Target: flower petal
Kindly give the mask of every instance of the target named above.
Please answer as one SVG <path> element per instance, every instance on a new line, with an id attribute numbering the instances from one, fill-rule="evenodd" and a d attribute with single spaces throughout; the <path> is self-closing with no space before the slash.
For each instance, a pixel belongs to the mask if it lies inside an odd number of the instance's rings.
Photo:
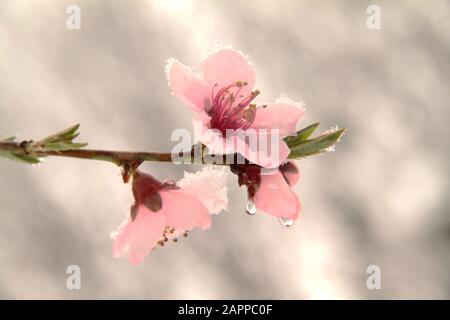
<path id="1" fill-rule="evenodd" d="M 225 139 L 222 134 L 219 130 L 210 128 L 210 123 L 211 117 L 205 112 L 199 112 L 194 115 L 193 120 L 194 132 L 196 133 L 198 140 L 208 147 L 209 153 L 214 154 L 223 154 L 234 153 L 236 149 L 234 144 L 233 139 Z"/>
<path id="2" fill-rule="evenodd" d="M 161 211 L 155 212 L 150 211 L 144 205 L 139 205 L 137 216 L 131 224 L 128 237 L 129 238 L 128 249 L 128 259 L 131 264 L 136 265 L 142 262 L 144 259 L 162 237 L 163 232 L 165 225 L 165 218 Z"/>
<path id="3" fill-rule="evenodd" d="M 260 130 L 249 129 L 243 134 L 238 134 L 235 144 L 236 146 L 236 151 L 242 155 L 251 162 L 259 165 L 265 168 L 275 168 L 281 165 L 287 158 L 290 152 L 289 148 L 283 139 L 281 139 L 277 133 L 269 130 L 259 129 Z"/>
<path id="4" fill-rule="evenodd" d="M 257 108 L 255 119 L 251 127 L 254 128 L 279 129 L 282 136 L 286 136 L 291 134 L 295 134 L 297 122 L 304 116 L 305 110 L 301 103 L 289 102 L 286 99 L 285 102 L 278 102 L 270 104 L 263 108 Z"/>
<path id="5" fill-rule="evenodd" d="M 163 206 L 161 210 L 165 216 L 165 220 L 167 225 L 176 229 L 185 231 L 190 230 L 196 227 L 200 227 L 202 229 L 206 229 L 211 227 L 211 218 L 209 213 L 205 206 L 194 196 L 180 189 L 174 189 L 170 190 L 161 190 L 160 194 L 163 200 Z"/>
<path id="6" fill-rule="evenodd" d="M 261 175 L 261 182 L 258 190 L 253 198 L 257 208 L 267 213 L 278 217 L 282 217 L 295 220 L 297 219 L 301 208 L 298 198 L 286 182 L 281 173 L 278 170 L 275 174 Z"/>
<path id="7" fill-rule="evenodd" d="M 166 72 L 172 92 L 180 101 L 195 111 L 199 111 L 204 110 L 205 106 L 210 104 L 210 98 L 212 90 L 212 86 L 207 84 L 203 79 L 188 68 L 177 61 L 171 59 L 166 66 Z"/>
<path id="8" fill-rule="evenodd" d="M 253 89 L 255 81 L 255 73 L 253 68 L 245 56 L 241 53 L 228 48 L 225 48 L 214 52 L 202 62 L 201 66 L 203 73 L 203 78 L 213 87 L 216 83 L 220 89 L 221 88 L 239 81 L 244 81 L 249 83 L 241 89 L 241 94 L 248 95 Z"/>
<path id="9" fill-rule="evenodd" d="M 209 128 L 209 122 L 211 118 L 204 112 L 199 112 L 194 115 L 194 130 L 199 136 L 199 140 L 208 147 L 208 152 L 212 154 L 228 154 L 239 153 L 245 158 L 254 163 L 267 168 L 275 168 L 281 165 L 287 158 L 290 152 L 289 148 L 277 130 L 265 129 L 255 129 L 251 128 L 246 130 L 230 130 L 225 138 L 220 131 Z"/>
<path id="10" fill-rule="evenodd" d="M 122 257 L 128 254 L 128 247 L 130 236 L 131 223 L 130 219 L 128 219 L 125 221 L 119 226 L 117 231 L 112 233 L 111 236 L 114 240 L 112 253 L 113 257 L 117 258 Z"/>

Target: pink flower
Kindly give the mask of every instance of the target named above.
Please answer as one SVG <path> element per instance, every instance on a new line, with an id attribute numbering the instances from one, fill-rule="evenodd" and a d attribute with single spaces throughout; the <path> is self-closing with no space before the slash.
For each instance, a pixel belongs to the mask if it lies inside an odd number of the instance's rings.
<path id="1" fill-rule="evenodd" d="M 145 257 L 157 244 L 164 245 L 164 242 L 196 227 L 203 229 L 211 228 L 211 220 L 210 215 L 207 209 L 195 196 L 181 188 L 176 186 L 173 182 L 161 182 L 155 179 L 151 176 L 138 171 L 133 178 L 132 188 L 135 201 L 130 210 L 130 218 L 123 224 L 119 228 L 114 236 L 113 257 L 121 257 L 127 255 L 130 263 L 136 265 L 142 262 Z"/>
<path id="2" fill-rule="evenodd" d="M 295 193 L 292 189 L 299 180 L 300 174 L 296 165 L 290 161 L 276 169 L 276 172 L 272 172 L 264 174 L 261 167 L 254 165 L 231 165 L 232 171 L 238 175 L 239 185 L 246 185 L 247 187 L 250 204 L 254 204 L 259 209 L 271 215 L 284 219 L 288 221 L 297 219 L 301 209 L 300 201 Z M 247 209 L 252 211 L 252 208 Z"/>
<path id="3" fill-rule="evenodd" d="M 250 161 L 264 167 L 275 168 L 286 160 L 290 152 L 287 145 L 282 138 L 296 132 L 296 124 L 304 114 L 304 110 L 301 104 L 284 97 L 275 102 L 258 106 L 252 102 L 260 94 L 258 90 L 253 91 L 255 80 L 255 72 L 245 56 L 239 52 L 228 48 L 215 51 L 201 63 L 201 73 L 196 73 L 175 60 L 168 61 L 167 74 L 173 94 L 195 112 L 194 120 L 202 125 L 202 131 L 201 142 L 206 145 L 211 153 L 220 154 L 238 152 Z M 255 138 L 256 144 L 248 142 L 248 137 Z M 267 143 L 268 147 L 260 147 Z"/>

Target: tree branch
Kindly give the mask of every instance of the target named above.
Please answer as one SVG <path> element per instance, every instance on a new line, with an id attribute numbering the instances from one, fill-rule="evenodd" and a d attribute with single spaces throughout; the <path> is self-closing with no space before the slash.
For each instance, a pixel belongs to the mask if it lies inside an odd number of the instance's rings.
<path id="1" fill-rule="evenodd" d="M 172 153 L 146 152 L 134 152 L 114 151 L 106 150 L 84 149 L 57 151 L 34 151 L 30 153 L 26 150 L 25 143 L 9 142 L 0 142 L 0 150 L 17 155 L 30 155 L 41 158 L 42 157 L 52 156 L 96 160 L 106 161 L 111 162 L 117 165 L 138 161 L 149 161 L 168 162 L 172 162 Z M 186 154 L 174 155 L 174 156 L 181 157 Z"/>
<path id="2" fill-rule="evenodd" d="M 51 156 L 95 160 L 105 161 L 113 163 L 119 166 L 133 163 L 146 161 L 165 162 L 174 162 L 174 159 L 181 159 L 183 164 L 226 164 L 227 155 L 223 155 L 222 162 L 218 161 L 216 163 L 209 161 L 203 157 L 201 150 L 196 153 L 193 148 L 190 152 L 176 154 L 156 152 L 132 152 L 89 149 L 82 149 L 55 151 L 35 151 L 29 152 L 27 149 L 27 144 L 32 142 L 24 141 L 20 143 L 16 142 L 0 142 L 0 152 L 3 151 L 10 154 L 21 156 L 30 156 L 40 158 Z"/>

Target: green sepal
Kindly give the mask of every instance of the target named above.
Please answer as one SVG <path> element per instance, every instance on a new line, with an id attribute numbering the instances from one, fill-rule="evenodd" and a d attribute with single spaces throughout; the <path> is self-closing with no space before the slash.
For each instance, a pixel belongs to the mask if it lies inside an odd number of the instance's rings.
<path id="1" fill-rule="evenodd" d="M 319 125 L 321 123 L 314 123 L 300 130 L 293 136 L 289 136 L 284 139 L 284 140 L 290 148 L 308 139 Z"/>
<path id="2" fill-rule="evenodd" d="M 314 138 L 300 142 L 294 146 L 290 147 L 291 151 L 288 158 L 291 159 L 296 159 L 308 156 L 322 153 L 328 150 L 338 142 L 342 136 L 346 132 L 346 128 L 342 128 L 332 132 L 326 133 Z"/>

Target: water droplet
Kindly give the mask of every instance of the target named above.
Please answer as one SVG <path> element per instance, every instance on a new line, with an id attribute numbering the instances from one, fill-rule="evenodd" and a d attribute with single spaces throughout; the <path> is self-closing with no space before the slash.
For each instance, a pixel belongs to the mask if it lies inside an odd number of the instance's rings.
<path id="1" fill-rule="evenodd" d="M 252 216 L 256 214 L 256 207 L 255 203 L 251 200 L 248 200 L 246 208 L 246 212 L 248 215 L 252 215 Z"/>
<path id="2" fill-rule="evenodd" d="M 286 228 L 290 227 L 294 224 L 294 220 L 282 217 L 280 217 L 278 218 L 281 225 Z"/>

